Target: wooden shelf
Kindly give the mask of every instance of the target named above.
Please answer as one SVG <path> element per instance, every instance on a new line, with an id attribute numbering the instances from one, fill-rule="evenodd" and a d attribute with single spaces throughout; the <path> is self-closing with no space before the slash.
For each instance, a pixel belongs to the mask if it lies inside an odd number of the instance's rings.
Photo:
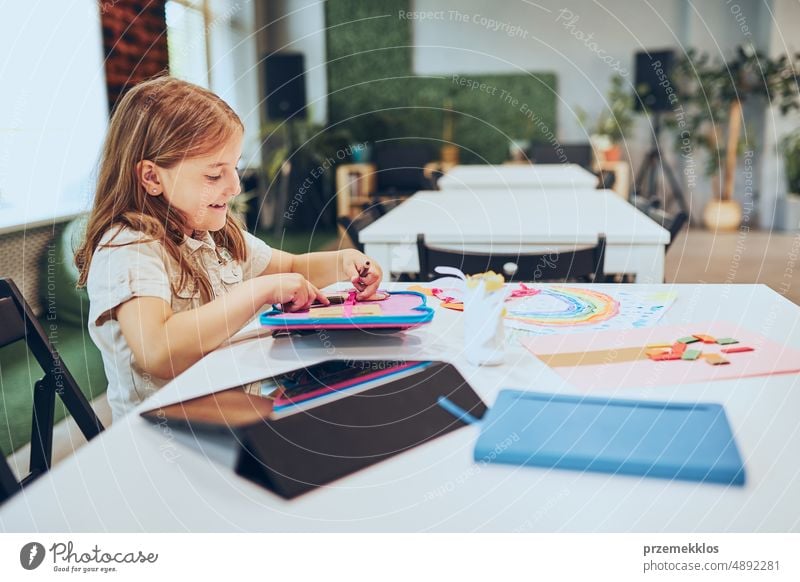
<path id="1" fill-rule="evenodd" d="M 357 164 L 343 164 L 336 167 L 337 216 L 345 216 L 352 217 L 365 207 L 370 205 L 372 201 L 371 195 L 376 189 L 376 165 L 368 163 L 361 163 Z"/>

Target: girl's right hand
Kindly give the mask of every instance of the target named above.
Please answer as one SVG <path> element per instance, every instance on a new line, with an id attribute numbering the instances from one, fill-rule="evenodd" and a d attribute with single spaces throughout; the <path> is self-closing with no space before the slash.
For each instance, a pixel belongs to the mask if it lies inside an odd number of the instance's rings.
<path id="1" fill-rule="evenodd" d="M 266 303 L 282 304 L 285 311 L 292 312 L 308 310 L 310 305 L 316 301 L 328 306 L 329 302 L 324 294 L 301 275 L 296 273 L 282 273 L 280 274 L 262 276 L 266 284 L 265 294 Z"/>

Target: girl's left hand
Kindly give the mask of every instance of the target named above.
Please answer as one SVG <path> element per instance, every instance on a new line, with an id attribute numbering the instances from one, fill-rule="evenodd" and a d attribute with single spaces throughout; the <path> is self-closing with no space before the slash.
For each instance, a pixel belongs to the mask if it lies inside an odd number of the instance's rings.
<path id="1" fill-rule="evenodd" d="M 360 300 L 367 299 L 375 294 L 383 278 L 383 273 L 379 264 L 362 253 L 351 249 L 344 251 L 343 262 L 343 270 L 358 292 L 357 299 Z"/>

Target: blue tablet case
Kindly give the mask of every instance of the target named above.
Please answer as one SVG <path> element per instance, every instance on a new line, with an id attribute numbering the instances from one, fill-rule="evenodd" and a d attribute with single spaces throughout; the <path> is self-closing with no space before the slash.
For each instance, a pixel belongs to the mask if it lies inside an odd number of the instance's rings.
<path id="1" fill-rule="evenodd" d="M 385 300 L 373 302 L 367 301 L 366 304 L 374 303 L 381 308 L 382 315 L 350 315 L 346 313 L 348 306 L 352 309 L 354 304 L 345 303 L 343 307 L 345 312 L 341 317 L 319 316 L 317 311 L 313 308 L 303 312 L 287 313 L 276 307 L 260 315 L 260 325 L 269 328 L 286 331 L 297 330 L 345 329 L 355 330 L 362 329 L 410 329 L 428 323 L 434 318 L 434 310 L 427 305 L 425 295 L 412 291 L 392 291 Z M 358 302 L 361 306 L 366 302 Z"/>
<path id="2" fill-rule="evenodd" d="M 674 403 L 598 398 L 503 390 L 481 423 L 481 433 L 474 451 L 475 461 L 492 462 L 613 473 L 738 485 L 744 485 L 745 470 L 722 405 L 706 403 Z"/>

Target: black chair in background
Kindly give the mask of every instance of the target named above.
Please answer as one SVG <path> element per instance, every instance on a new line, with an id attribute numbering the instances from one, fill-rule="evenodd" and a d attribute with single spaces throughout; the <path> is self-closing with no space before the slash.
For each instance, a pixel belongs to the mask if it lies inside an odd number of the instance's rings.
<path id="1" fill-rule="evenodd" d="M 568 144 L 535 143 L 530 147 L 529 156 L 532 162 L 536 164 L 558 164 L 563 163 L 576 164 L 598 176 L 598 188 L 609 189 L 613 187 L 615 180 L 614 174 L 610 172 L 595 172 L 593 163 L 594 157 L 593 149 L 590 143 Z"/>
<path id="2" fill-rule="evenodd" d="M 105 429 L 59 355 L 13 281 L 7 278 L 0 279 L 0 348 L 19 341 L 24 341 L 44 372 L 44 376 L 35 383 L 33 390 L 33 402 L 31 448 L 29 473 L 19 484 L 23 487 L 51 468 L 53 433 L 56 394 L 60 397 L 86 439 L 90 440 Z M 8 477 L 0 476 L 3 481 Z"/>
<path id="3" fill-rule="evenodd" d="M 667 252 L 684 226 L 688 223 L 689 216 L 685 211 L 679 211 L 673 215 L 654 205 L 643 197 L 635 197 L 635 207 L 642 212 L 669 232 L 670 236 L 670 241 L 665 247 L 665 253 Z M 615 283 L 635 283 L 635 276 L 627 273 L 620 273 L 607 276 L 606 282 Z"/>
<path id="4" fill-rule="evenodd" d="M 569 144 L 533 143 L 530 149 L 530 158 L 533 163 L 544 164 L 556 164 L 563 163 L 576 164 L 586 169 L 591 169 L 593 164 L 593 153 L 591 145 L 587 143 Z"/>
<path id="5" fill-rule="evenodd" d="M 684 226 L 688 222 L 689 214 L 681 210 L 676 213 L 670 213 L 659 207 L 654 205 L 643 198 L 636 197 L 635 206 L 642 212 L 670 233 L 670 241 L 665 248 L 665 252 L 668 250 Z"/>
<path id="6" fill-rule="evenodd" d="M 417 240 L 420 268 L 420 281 L 430 281 L 441 276 L 435 273 L 434 268 L 438 266 L 456 267 L 466 274 L 482 273 L 490 270 L 504 275 L 508 282 L 535 282 L 576 280 L 589 282 L 603 280 L 606 242 L 604 233 L 599 235 L 597 245 L 563 252 L 527 253 L 476 253 L 431 247 L 427 245 L 423 234 L 418 234 Z"/>
<path id="7" fill-rule="evenodd" d="M 432 144 L 424 142 L 415 142 L 407 140 L 388 140 L 375 143 L 373 153 L 373 162 L 377 168 L 376 189 L 372 194 L 373 200 L 380 202 L 387 210 L 418 191 L 435 189 L 435 179 L 425 176 L 425 166 L 437 158 L 438 153 Z"/>
<path id="8" fill-rule="evenodd" d="M 345 234 L 349 237 L 356 249 L 363 253 L 364 251 L 364 246 L 360 239 L 360 232 L 387 212 L 381 204 L 375 204 L 360 212 L 358 216 L 353 219 L 347 216 L 341 216 L 337 218 L 338 223 L 344 230 Z"/>
<path id="9" fill-rule="evenodd" d="M 17 481 L 15 476 L 12 471 L 5 458 L 0 455 L 0 505 L 9 498 L 20 490 L 20 485 Z"/>

